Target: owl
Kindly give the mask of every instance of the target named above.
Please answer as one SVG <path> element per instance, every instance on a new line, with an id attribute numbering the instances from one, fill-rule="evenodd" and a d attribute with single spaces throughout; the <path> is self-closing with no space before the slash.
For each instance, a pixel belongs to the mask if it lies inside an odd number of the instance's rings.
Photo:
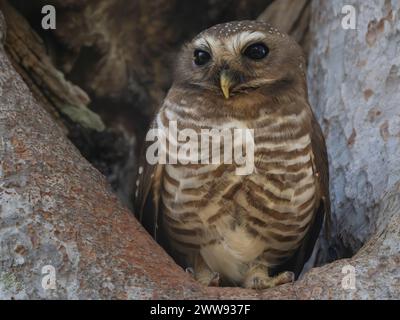
<path id="1" fill-rule="evenodd" d="M 253 170 L 247 174 L 237 174 L 239 164 L 234 161 L 211 161 L 187 162 L 181 161 L 149 162 L 147 150 L 151 144 L 146 141 L 139 169 L 135 195 L 135 212 L 144 226 L 183 268 L 191 272 L 196 280 L 207 286 L 237 286 L 256 289 L 263 289 L 294 281 L 310 256 L 322 226 L 328 221 L 330 210 L 327 152 L 323 136 L 309 103 L 305 71 L 306 63 L 301 48 L 290 36 L 279 31 L 267 23 L 255 21 L 235 21 L 214 26 L 202 32 L 183 47 L 175 62 L 174 81 L 152 124 L 152 129 L 165 130 L 174 122 L 178 133 L 188 129 L 199 134 L 206 129 L 216 132 L 239 129 L 252 129 L 253 147 Z M 175 139 L 166 134 L 167 145 L 178 147 L 188 142 Z M 165 146 L 164 151 L 170 154 L 171 148 Z M 230 146 L 222 142 L 221 148 Z M 201 142 L 191 141 L 198 146 Z"/>

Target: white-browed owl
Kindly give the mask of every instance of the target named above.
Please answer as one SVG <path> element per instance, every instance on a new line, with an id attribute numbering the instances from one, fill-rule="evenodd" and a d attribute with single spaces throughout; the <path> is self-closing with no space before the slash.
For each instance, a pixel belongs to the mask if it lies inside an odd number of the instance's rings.
<path id="1" fill-rule="evenodd" d="M 225 129 L 246 128 L 254 130 L 254 171 L 248 175 L 238 175 L 235 170 L 237 163 L 181 163 L 149 164 L 144 155 L 140 163 L 135 202 L 136 213 L 144 225 L 182 266 L 191 270 L 198 281 L 206 285 L 230 285 L 261 289 L 292 281 L 299 274 L 312 251 L 322 225 L 330 211 L 327 155 L 323 135 L 309 104 L 305 72 L 306 63 L 301 48 L 293 39 L 266 23 L 254 21 L 238 21 L 218 25 L 204 31 L 184 46 L 176 60 L 174 81 L 154 121 L 152 128 L 167 129 L 172 121 L 177 122 L 177 131 L 189 128 L 199 132 L 203 129 Z M 178 144 L 185 142 L 167 141 Z"/>

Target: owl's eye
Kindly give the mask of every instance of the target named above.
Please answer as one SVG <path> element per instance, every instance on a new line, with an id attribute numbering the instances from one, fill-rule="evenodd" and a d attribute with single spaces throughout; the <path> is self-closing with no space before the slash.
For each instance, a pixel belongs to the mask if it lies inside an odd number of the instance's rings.
<path id="1" fill-rule="evenodd" d="M 255 60 L 260 60 L 264 58 L 268 55 L 269 51 L 268 47 L 262 43 L 256 43 L 247 47 L 245 51 L 244 50 L 244 55 L 250 59 Z"/>
<path id="2" fill-rule="evenodd" d="M 194 53 L 194 61 L 196 65 L 201 66 L 205 64 L 211 60 L 211 56 L 208 52 L 201 50 L 195 50 Z"/>

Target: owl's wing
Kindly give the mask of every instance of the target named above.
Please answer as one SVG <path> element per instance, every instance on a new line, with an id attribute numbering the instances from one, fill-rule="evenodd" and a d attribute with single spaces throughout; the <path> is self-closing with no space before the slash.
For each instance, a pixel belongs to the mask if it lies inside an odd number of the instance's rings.
<path id="1" fill-rule="evenodd" d="M 138 172 L 136 184 L 134 207 L 135 215 L 148 232 L 157 240 L 159 235 L 160 218 L 161 214 L 160 209 L 160 190 L 164 165 L 160 164 L 150 164 L 146 157 L 146 152 L 149 146 L 155 142 L 149 141 L 145 141 L 144 144 L 139 161 Z M 154 122 L 150 129 L 156 129 Z"/>
<path id="2" fill-rule="evenodd" d="M 319 187 L 320 203 L 323 207 L 321 212 L 319 213 L 324 221 L 324 226 L 328 232 L 329 231 L 330 225 L 330 217 L 331 211 L 329 189 L 329 168 L 327 150 L 325 140 L 321 128 L 318 123 L 313 115 L 312 124 L 312 134 L 311 138 L 312 142 L 312 146 L 314 157 L 314 165 L 319 175 Z"/>
<path id="3" fill-rule="evenodd" d="M 319 180 L 318 192 L 319 204 L 316 209 L 312 223 L 302 243 L 293 256 L 276 270 L 275 272 L 279 272 L 283 270 L 292 270 L 295 274 L 296 278 L 299 276 L 305 264 L 313 252 L 314 246 L 323 226 L 329 230 L 330 212 L 329 181 L 329 173 L 328 160 L 326 146 L 322 131 L 313 114 L 312 121 L 312 126 L 311 139 L 313 155 L 313 160 L 314 172 L 319 174 Z"/>

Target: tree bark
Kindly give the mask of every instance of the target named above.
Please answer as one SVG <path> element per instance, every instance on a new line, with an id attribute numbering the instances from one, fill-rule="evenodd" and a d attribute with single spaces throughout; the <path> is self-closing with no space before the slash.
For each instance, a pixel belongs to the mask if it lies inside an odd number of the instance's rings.
<path id="1" fill-rule="evenodd" d="M 311 5 L 311 0 L 298 0 L 294 1 L 290 0 L 280 0 L 272 2 L 258 18 L 260 20 L 266 21 L 273 25 L 280 30 L 290 35 L 302 46 L 305 53 L 308 57 L 309 49 L 309 28 Z"/>
<path id="2" fill-rule="evenodd" d="M 333 3 L 320 0 L 313 1 L 312 29 L 312 49 L 310 58 L 309 77 L 310 98 L 324 132 L 327 142 L 330 166 L 333 228 L 329 236 L 330 246 L 339 252 L 339 256 L 351 256 L 376 233 L 380 222 L 386 219 L 380 210 L 380 205 L 385 194 L 396 189 L 395 185 L 400 181 L 400 120 L 399 116 L 400 86 L 400 37 L 398 25 L 400 5 L 397 1 L 393 6 L 388 1 L 384 4 L 378 0 L 366 2 L 358 1 L 340 1 Z M 342 29 L 342 7 L 349 4 L 356 8 L 357 30 Z"/>
<path id="3" fill-rule="evenodd" d="M 125 204 L 131 206 L 130 194 L 135 173 L 135 158 L 142 145 L 137 141 L 142 141 L 152 118 L 170 86 L 174 59 L 183 42 L 188 40 L 201 30 L 221 21 L 241 19 L 254 19 L 272 0 L 207 0 L 203 1 L 171 0 L 118 0 L 68 0 L 40 0 L 28 2 L 24 0 L 1 0 L 6 19 L 9 23 L 9 32 L 6 48 L 15 66 L 36 96 L 56 118 L 61 114 L 61 122 L 66 128 L 68 136 L 90 162 L 105 175 Z M 55 30 L 42 30 L 41 25 L 41 7 L 48 4 L 56 6 L 57 22 Z"/>
<path id="4" fill-rule="evenodd" d="M 230 299 L 336 299 L 395 298 L 400 296 L 400 227 L 399 130 L 399 123 L 396 108 L 399 100 L 398 83 L 399 48 L 395 46 L 400 40 L 400 35 L 397 31 L 399 7 L 382 6 L 379 0 L 374 0 L 375 11 L 370 4 L 354 2 L 359 11 L 358 31 L 341 30 L 341 5 L 320 0 L 314 0 L 311 7 L 312 19 L 311 30 L 312 46 L 309 70 L 311 100 L 326 134 L 331 167 L 331 188 L 333 207 L 333 227 L 328 245 L 342 255 L 345 248 L 353 256 L 310 270 L 298 281 L 267 290 L 257 291 L 234 288 L 206 288 L 201 286 L 175 264 L 141 227 L 129 210 L 122 206 L 102 175 L 83 158 L 44 108 L 38 103 L 13 67 L 0 43 L 0 298 L 109 299 L 148 299 L 153 298 L 174 299 L 191 298 Z M 43 277 L 42 268 L 47 265 L 55 266 L 56 273 L 56 290 L 45 290 L 41 284 Z M 344 267 L 349 265 L 355 268 L 355 289 L 343 287 L 346 274 L 342 273 Z M 5 24 L 0 13 L 0 41 L 4 42 Z M 322 245 L 319 250 L 327 250 Z"/>
<path id="5" fill-rule="evenodd" d="M 41 100 L 43 105 L 54 115 L 56 120 L 59 120 L 59 112 L 70 118 L 70 120 L 83 126 L 98 131 L 103 131 L 105 128 L 104 124 L 100 117 L 87 108 L 90 102 L 88 95 L 80 88 L 65 79 L 64 74 L 55 68 L 47 54 L 46 49 L 42 40 L 19 13 L 5 0 L 0 0 L 0 8 L 5 16 L 8 27 L 6 47 L 7 51 L 14 62 L 14 66 L 18 68 L 25 81 L 30 83 L 30 88 L 36 93 L 36 97 Z"/>

